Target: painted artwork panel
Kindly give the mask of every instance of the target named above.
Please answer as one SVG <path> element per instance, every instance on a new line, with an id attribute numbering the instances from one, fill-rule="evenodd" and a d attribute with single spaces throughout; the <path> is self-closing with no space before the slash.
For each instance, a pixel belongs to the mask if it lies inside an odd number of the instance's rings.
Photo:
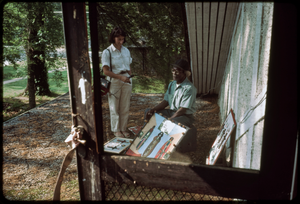
<path id="1" fill-rule="evenodd" d="M 207 164 L 213 165 L 216 163 L 217 159 L 226 143 L 236 125 L 236 123 L 232 109 L 231 109 L 224 122 L 221 127 L 213 144 L 210 150 L 209 155 L 207 160 Z"/>
<path id="2" fill-rule="evenodd" d="M 173 128 L 174 128 L 175 124 L 176 123 L 173 123 L 170 121 L 166 119 L 164 119 L 162 123 L 159 125 L 158 129 L 162 132 L 163 132 L 168 135 L 169 135 Z"/>
<path id="3" fill-rule="evenodd" d="M 139 134 L 139 133 L 142 128 L 142 126 L 133 126 L 135 127 L 131 127 L 127 129 L 132 132 L 135 136 Z"/>
<path id="4" fill-rule="evenodd" d="M 175 149 L 174 145 L 178 144 L 186 132 L 187 130 L 179 125 L 168 120 L 159 114 L 155 113 L 151 118 L 147 124 L 141 130 L 126 153 L 127 155 L 143 157 L 149 158 L 164 159 L 168 159 L 171 153 Z"/>
<path id="5" fill-rule="evenodd" d="M 119 154 L 132 144 L 133 140 L 134 139 L 122 138 L 118 138 L 116 137 L 112 139 L 104 144 L 104 152 L 114 153 Z"/>

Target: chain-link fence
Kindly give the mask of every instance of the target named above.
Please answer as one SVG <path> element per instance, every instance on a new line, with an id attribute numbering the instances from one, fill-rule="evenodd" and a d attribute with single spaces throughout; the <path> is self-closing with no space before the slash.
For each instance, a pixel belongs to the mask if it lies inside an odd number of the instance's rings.
<path id="1" fill-rule="evenodd" d="M 126 200 L 135 201 L 232 201 L 232 198 L 227 198 L 202 194 L 191 193 L 187 192 L 177 191 L 168 189 L 156 188 L 142 186 L 136 185 L 132 185 L 124 183 L 110 182 L 104 181 L 105 193 L 105 199 L 108 201 L 128 201 Z"/>

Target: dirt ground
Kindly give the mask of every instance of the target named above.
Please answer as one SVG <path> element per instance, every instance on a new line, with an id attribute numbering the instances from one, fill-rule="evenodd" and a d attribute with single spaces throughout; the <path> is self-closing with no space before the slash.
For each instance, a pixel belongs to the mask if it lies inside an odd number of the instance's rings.
<path id="1" fill-rule="evenodd" d="M 70 133 L 72 124 L 71 119 L 71 112 L 69 94 L 65 94 L 51 101 L 3 123 L 3 192 L 5 197 L 10 200 L 52 200 L 55 183 L 64 157 L 70 149 L 64 141 Z M 195 125 L 197 129 L 197 143 L 198 147 L 196 151 L 183 154 L 180 157 L 180 161 L 196 163 L 197 164 L 205 164 L 206 157 L 216 137 L 220 127 L 219 112 L 219 108 L 217 104 L 217 96 L 207 96 L 203 98 L 198 97 L 196 101 L 197 105 L 197 111 L 195 115 L 196 120 Z M 163 94 L 132 94 L 129 120 L 128 127 L 143 125 L 143 115 L 145 109 L 153 107 L 163 99 Z M 77 178 L 77 173 L 76 158 L 74 157 L 70 165 L 65 172 L 63 183 L 61 189 L 61 200 L 79 200 L 79 190 Z M 102 101 L 103 112 L 104 140 L 106 141 L 114 137 L 110 131 L 110 126 L 108 105 L 106 96 Z"/>

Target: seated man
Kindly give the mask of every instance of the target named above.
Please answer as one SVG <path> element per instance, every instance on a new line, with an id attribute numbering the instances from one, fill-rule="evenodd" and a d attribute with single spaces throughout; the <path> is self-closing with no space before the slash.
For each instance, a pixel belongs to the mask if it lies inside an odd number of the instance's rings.
<path id="1" fill-rule="evenodd" d="M 193 126 L 194 118 L 193 114 L 196 110 L 196 103 L 195 105 L 197 90 L 195 87 L 187 78 L 190 74 L 188 61 L 179 58 L 173 66 L 172 70 L 173 76 L 173 81 L 168 85 L 168 89 L 164 96 L 164 100 L 159 104 L 153 108 L 145 110 L 145 118 L 146 120 L 150 119 L 154 112 L 161 113 L 168 118 L 189 127 Z M 170 106 L 170 109 L 164 109 L 168 106 Z"/>

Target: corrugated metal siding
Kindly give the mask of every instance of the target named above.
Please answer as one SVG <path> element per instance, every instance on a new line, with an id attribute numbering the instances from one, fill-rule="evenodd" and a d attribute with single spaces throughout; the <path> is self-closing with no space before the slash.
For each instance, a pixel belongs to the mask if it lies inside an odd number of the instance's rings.
<path id="1" fill-rule="evenodd" d="M 193 82 L 197 89 L 199 94 L 214 93 L 218 94 L 222 79 L 226 63 L 231 40 L 239 4 L 234 2 L 189 2 L 185 4 L 186 9 L 189 39 L 192 76 Z"/>

